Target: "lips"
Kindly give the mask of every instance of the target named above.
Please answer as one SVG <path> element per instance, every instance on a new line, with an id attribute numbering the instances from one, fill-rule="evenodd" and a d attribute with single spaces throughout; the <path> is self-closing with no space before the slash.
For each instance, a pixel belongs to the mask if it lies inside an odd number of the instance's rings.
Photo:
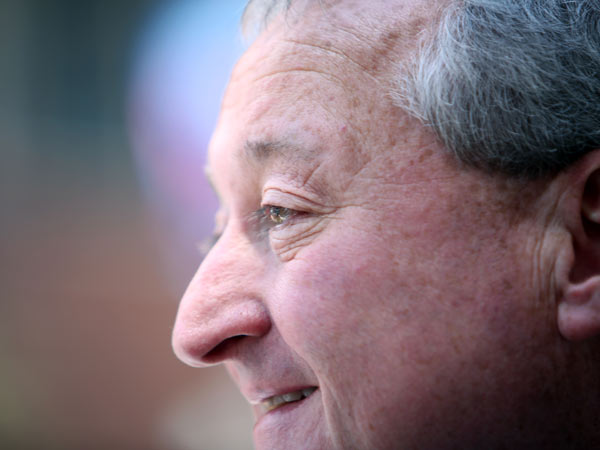
<path id="1" fill-rule="evenodd" d="M 315 386 L 306 388 L 270 397 L 262 401 L 260 404 L 261 409 L 264 414 L 287 404 L 300 401 L 310 396 L 317 388 Z"/>
<path id="2" fill-rule="evenodd" d="M 263 399 L 252 406 L 255 419 L 253 430 L 254 443 L 257 449 L 289 448 L 290 433 L 294 434 L 306 430 L 314 430 L 318 423 L 321 416 L 319 386 L 289 386 L 288 388 L 277 389 L 278 394 Z"/>

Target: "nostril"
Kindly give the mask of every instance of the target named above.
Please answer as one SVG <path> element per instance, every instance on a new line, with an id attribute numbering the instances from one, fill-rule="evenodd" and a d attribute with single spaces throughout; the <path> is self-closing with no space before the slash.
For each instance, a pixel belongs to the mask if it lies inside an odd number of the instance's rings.
<path id="1" fill-rule="evenodd" d="M 204 355 L 203 362 L 208 364 L 215 363 L 222 360 L 227 358 L 228 355 L 239 341 L 243 339 L 247 335 L 237 335 L 228 338 L 224 340 Z"/>
<path id="2" fill-rule="evenodd" d="M 225 362 L 227 360 L 240 357 L 242 352 L 242 347 L 247 348 L 246 340 L 241 341 L 243 337 L 259 339 L 268 334 L 271 327 L 271 321 L 270 316 L 264 304 L 252 297 L 248 296 L 239 297 L 232 295 L 212 296 L 204 300 L 200 299 L 194 294 L 186 294 L 181 303 L 173 333 L 173 347 L 178 357 L 184 362 L 193 367 L 204 367 Z"/>

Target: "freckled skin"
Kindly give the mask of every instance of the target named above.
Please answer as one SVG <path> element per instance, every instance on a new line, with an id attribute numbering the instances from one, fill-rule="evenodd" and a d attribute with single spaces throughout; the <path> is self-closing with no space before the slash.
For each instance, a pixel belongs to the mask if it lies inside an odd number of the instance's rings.
<path id="1" fill-rule="evenodd" d="M 559 362 L 562 354 L 553 315 L 553 298 L 545 290 L 550 282 L 533 278 L 536 264 L 549 276 L 546 252 L 536 260 L 536 248 L 544 247 L 545 235 L 534 200 L 523 197 L 521 186 L 457 165 L 424 126 L 393 106 L 384 88 L 389 82 L 393 58 L 401 58 L 414 42 L 415 33 L 435 21 L 435 10 L 425 1 L 398 1 L 396 17 L 363 2 L 341 2 L 344 8 L 307 9 L 301 21 L 276 21 L 253 45 L 234 70 L 210 149 L 209 164 L 226 216 L 222 237 L 203 263 L 182 300 L 174 333 L 174 347 L 180 358 L 194 366 L 225 362 L 241 392 L 249 398 L 281 380 L 319 388 L 295 414 L 293 423 L 256 425 L 255 442 L 258 449 L 359 449 L 528 448 L 555 442 L 561 417 L 543 411 L 558 402 L 557 387 L 563 380 Z M 253 164 L 241 156 L 246 140 L 290 140 L 308 150 L 306 154 Z M 281 207 L 303 212 L 302 220 L 256 233 L 249 217 L 264 204 L 276 199 Z M 379 39 L 357 23 L 380 23 Z"/>

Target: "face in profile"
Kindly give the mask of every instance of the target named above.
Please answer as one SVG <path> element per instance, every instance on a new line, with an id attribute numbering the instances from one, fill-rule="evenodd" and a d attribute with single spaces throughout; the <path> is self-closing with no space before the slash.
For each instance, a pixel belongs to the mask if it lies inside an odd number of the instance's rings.
<path id="1" fill-rule="evenodd" d="M 551 369 L 539 352 L 548 342 L 548 318 L 535 298 L 529 254 L 536 247 L 528 220 L 514 221 L 506 193 L 480 173 L 457 167 L 428 129 L 393 105 L 388 92 L 393 80 L 393 57 L 403 57 L 415 38 L 411 33 L 432 19 L 423 8 L 407 12 L 401 19 L 405 34 L 391 36 L 383 26 L 380 33 L 354 24 L 361 11 L 349 9 L 309 10 L 299 26 L 276 20 L 251 47 L 234 70 L 211 145 L 207 170 L 222 204 L 216 221 L 220 237 L 200 267 L 181 302 L 173 338 L 177 356 L 194 367 L 224 363 L 239 389 L 253 407 L 256 420 L 254 437 L 257 448 L 361 449 L 440 448 L 454 441 L 476 448 L 478 442 L 489 442 L 517 423 L 514 412 L 534 401 L 533 387 L 549 381 Z"/>

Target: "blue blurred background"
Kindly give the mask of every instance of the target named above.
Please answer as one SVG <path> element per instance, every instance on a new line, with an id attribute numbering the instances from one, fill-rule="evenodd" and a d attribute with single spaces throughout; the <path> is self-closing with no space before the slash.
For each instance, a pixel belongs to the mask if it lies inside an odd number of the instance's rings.
<path id="1" fill-rule="evenodd" d="M 237 27 L 244 0 L 0 0 L 0 337 L 0 449 L 227 449 L 250 449 L 251 426 L 250 410 L 221 369 L 194 370 L 181 365 L 171 353 L 170 336 L 178 300 L 201 259 L 197 244 L 211 231 L 216 201 L 203 177 L 206 149 L 229 72 L 243 50 Z"/>

